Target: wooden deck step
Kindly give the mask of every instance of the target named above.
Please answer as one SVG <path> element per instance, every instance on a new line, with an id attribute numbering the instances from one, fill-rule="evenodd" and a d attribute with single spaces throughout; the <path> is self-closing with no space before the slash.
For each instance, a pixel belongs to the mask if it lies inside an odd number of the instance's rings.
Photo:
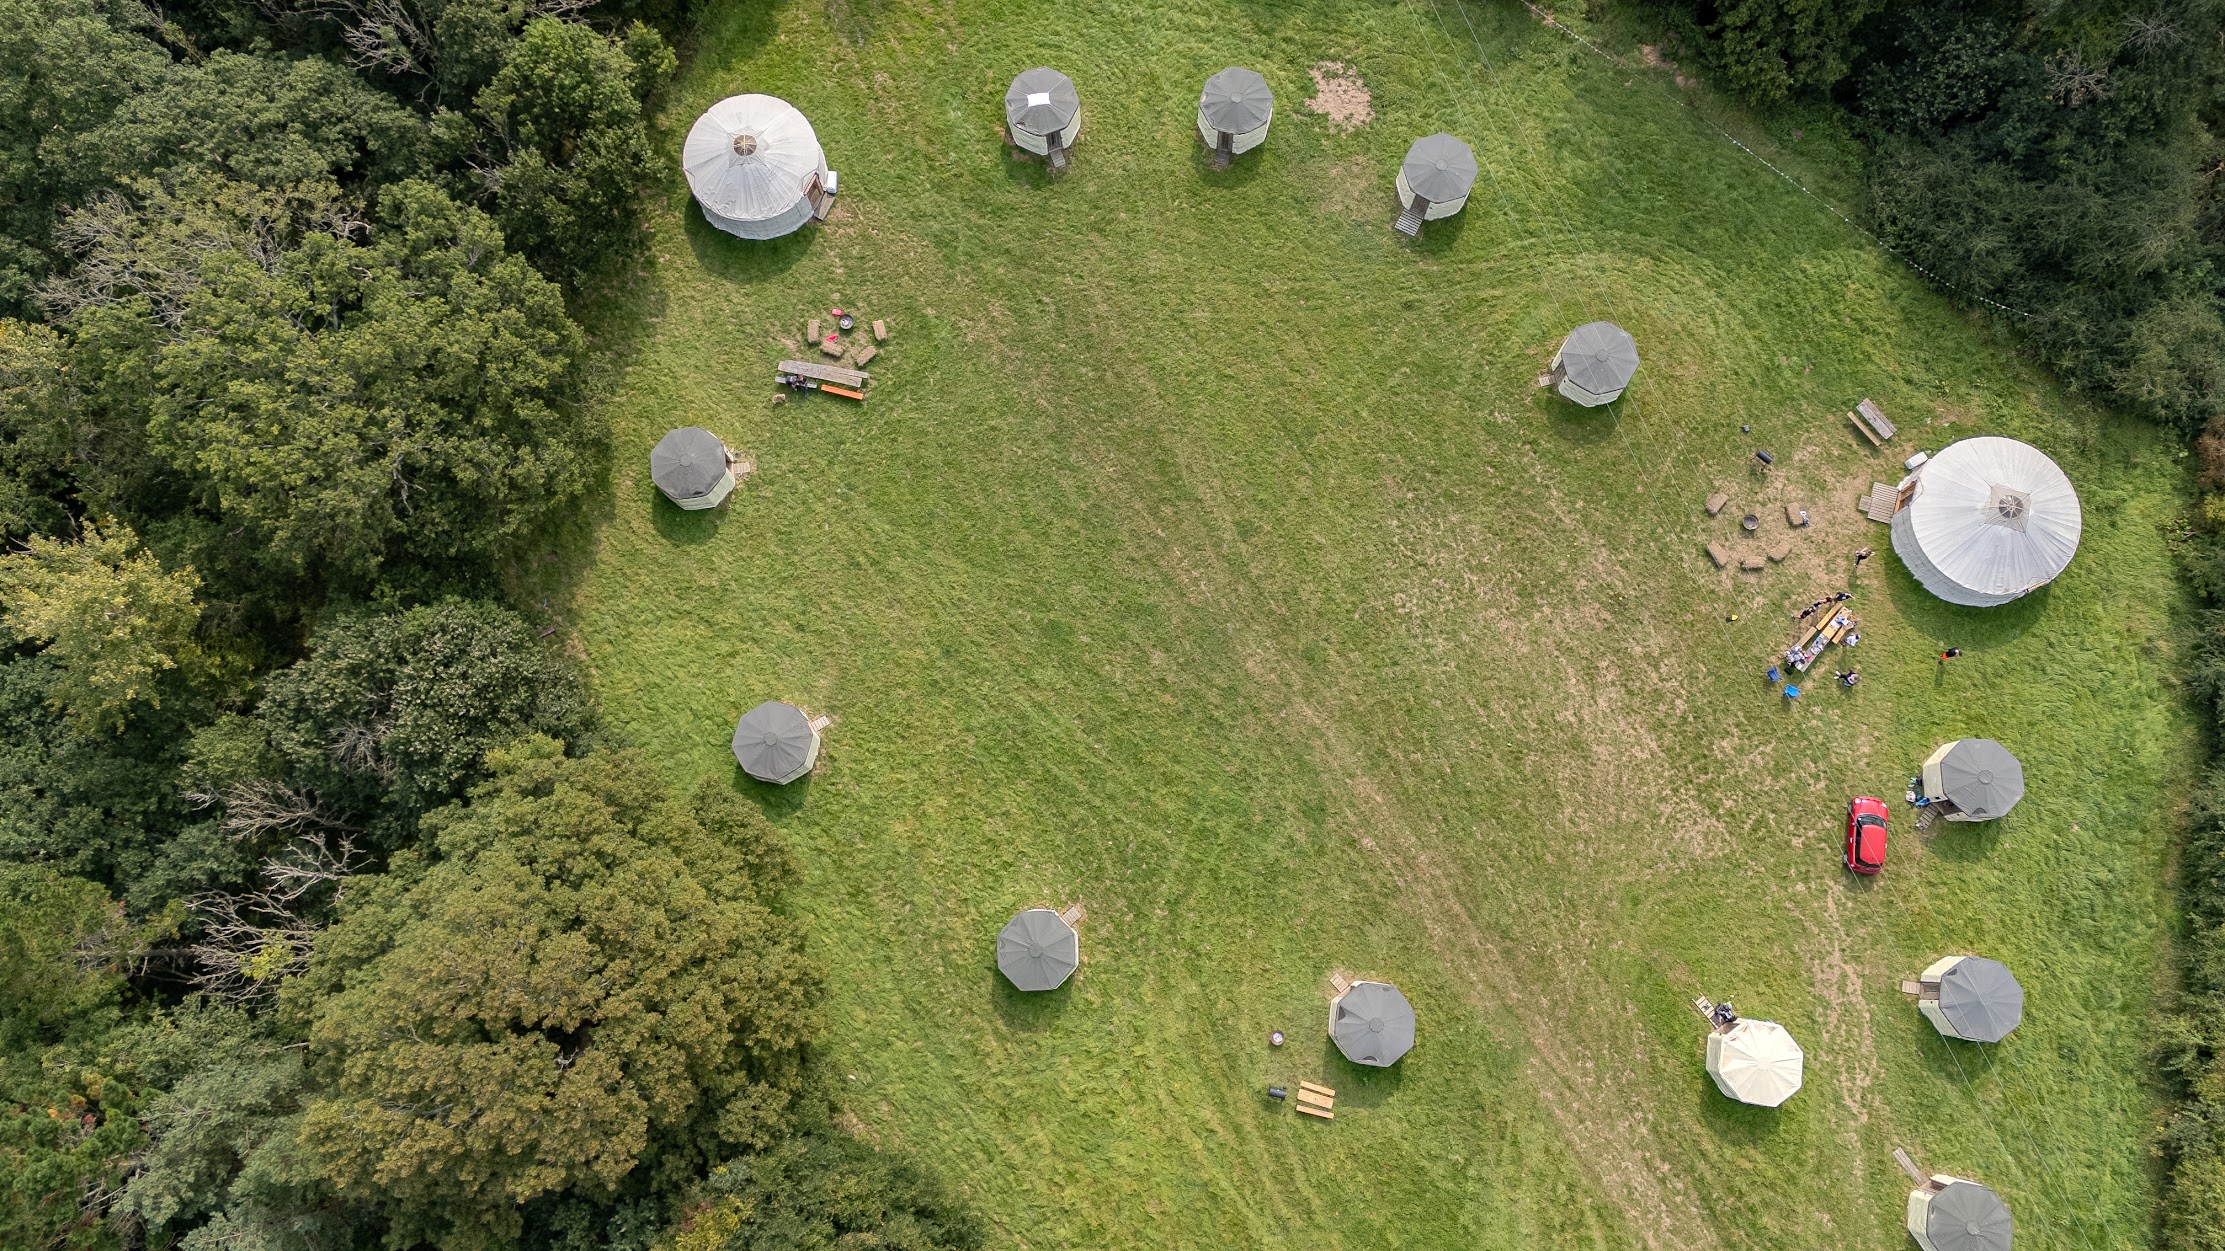
<path id="1" fill-rule="evenodd" d="M 1898 492 L 1894 486 L 1883 483 L 1873 482 L 1868 495 L 1861 504 L 1863 511 L 1874 521 L 1889 524 L 1897 510 Z"/>

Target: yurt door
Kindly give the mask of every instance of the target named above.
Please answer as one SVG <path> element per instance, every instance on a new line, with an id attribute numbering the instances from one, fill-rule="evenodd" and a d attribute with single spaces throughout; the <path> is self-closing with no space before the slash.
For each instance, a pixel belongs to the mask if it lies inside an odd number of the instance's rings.
<path id="1" fill-rule="evenodd" d="M 831 208 L 832 197 L 826 193 L 821 175 L 815 171 L 806 182 L 805 195 L 810 204 L 814 218 L 823 220 L 828 214 Z"/>

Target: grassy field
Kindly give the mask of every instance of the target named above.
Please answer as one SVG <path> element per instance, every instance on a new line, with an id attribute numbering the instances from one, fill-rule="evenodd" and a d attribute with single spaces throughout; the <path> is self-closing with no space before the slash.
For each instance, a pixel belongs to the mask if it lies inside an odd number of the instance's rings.
<path id="1" fill-rule="evenodd" d="M 2116 1248 L 2149 1241 L 2143 1034 L 2165 936 L 2166 835 L 2192 732 L 2169 693 L 2175 591 L 2161 534 L 2185 499 L 2173 444 L 2064 396 L 1900 265 L 1709 130 L 1664 69 L 1607 61 L 1506 3 L 803 1 L 714 5 L 662 117 L 669 150 L 706 103 L 743 90 L 784 95 L 811 116 L 843 181 L 833 220 L 782 242 L 748 245 L 707 228 L 675 174 L 643 279 L 603 321 L 619 464 L 608 506 L 553 605 L 578 635 L 613 723 L 684 780 L 712 771 L 773 813 L 803 853 L 815 945 L 832 974 L 832 1053 L 865 1136 L 913 1151 L 972 1196 L 1003 1248 L 1896 1247 L 1905 1184 L 1890 1149 L 1998 1187 L 2026 1248 Z M 1902 455 L 1982 431 L 2033 439 L 2069 471 L 2087 508 L 2082 552 L 2055 586 L 2001 610 L 1957 611 L 1918 590 L 1852 501 Z M 2032 794 L 1998 829 L 1897 830 L 1884 877 L 1851 882 L 1835 861 L 1845 799 L 1898 793 L 1931 745 L 1962 734 L 2000 737 L 2025 759 Z M 1727 1104 L 1703 1075 L 1697 993 L 1785 1023 L 1808 1048 L 1807 1089 L 1777 1113 Z M 2003 958 L 2029 990 L 2027 1024 L 1997 1049 L 1945 1045 L 1895 985 L 1949 950 Z M 772 405 L 768 370 L 833 302 L 892 324 L 872 401 Z M 1864 622 L 1860 688 L 1781 700 L 1761 680 L 1797 606 L 1851 581 Z M 1325 1042 L 1325 976 L 1339 967 L 1398 982 L 1420 1011 L 1420 1044 L 1395 1071 L 1349 1067 Z M 1080 84 L 1086 129 L 1066 177 L 1009 158 L 999 135 L 1004 84 L 1032 64 L 1061 66 Z M 725 745 L 735 716 L 770 696 L 836 715 L 820 773 L 778 792 L 739 779 Z M 1484 172 L 1467 211 L 1411 244 L 1393 233 L 1392 175 L 1409 140 L 1441 128 L 1473 142 Z M 685 515 L 654 498 L 645 453 L 667 427 L 706 424 L 761 465 L 721 514 Z M 991 936 L 1017 907 L 1084 903 L 1084 969 L 1061 993 L 1022 998 L 996 976 Z M 1645 363 L 1621 405 L 1585 413 L 1532 387 L 1562 333 L 1595 317 L 1629 327 Z M 1232 61 L 1263 71 L 1279 97 L 1268 147 L 1216 174 L 1190 130 L 1199 83 Z M 1751 507 L 1772 539 L 1789 500 L 1815 513 L 1784 566 L 1721 573 L 1701 551 Z M 1320 61 L 1343 61 L 1366 82 L 1374 117 L 1347 132 L 1304 108 Z M 1844 150 L 1778 122 L 1741 133 L 1827 188 Z M 1263 1087 L 1308 1077 L 1340 1090 L 1334 1125 L 1301 1120 Z M 1869 394 L 1904 430 L 1888 456 L 1859 441 L 1841 414 Z"/>

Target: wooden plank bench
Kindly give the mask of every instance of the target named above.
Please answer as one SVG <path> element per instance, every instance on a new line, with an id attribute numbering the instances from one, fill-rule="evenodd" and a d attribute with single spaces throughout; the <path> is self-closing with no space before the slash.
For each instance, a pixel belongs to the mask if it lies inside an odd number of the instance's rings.
<path id="1" fill-rule="evenodd" d="M 1745 571 L 1759 571 L 1765 568 L 1767 563 L 1762 556 L 1746 556 L 1741 561 L 1741 569 Z"/>
<path id="2" fill-rule="evenodd" d="M 820 381 L 861 389 L 870 382 L 870 375 L 864 371 L 796 360 L 784 360 L 778 363 L 777 372 L 781 374 L 794 374 Z"/>
<path id="3" fill-rule="evenodd" d="M 1297 1098 L 1300 1104 L 1320 1107 L 1326 1109 L 1334 1107 L 1334 1099 L 1302 1088 L 1297 1093 Z"/>
<path id="4" fill-rule="evenodd" d="M 843 397 L 862 402 L 865 397 L 864 391 L 844 387 L 829 383 L 822 383 L 819 390 L 824 393 Z"/>
<path id="5" fill-rule="evenodd" d="M 1311 1107 L 1303 1103 L 1293 1104 L 1297 1111 L 1320 1119 L 1333 1121 L 1334 1117 L 1333 1111 Z"/>
<path id="6" fill-rule="evenodd" d="M 1300 1081 L 1299 1085 L 1300 1091 L 1312 1091 L 1333 1099 L 1336 1093 L 1333 1089 L 1307 1081 Z"/>
<path id="7" fill-rule="evenodd" d="M 1729 500 L 1727 493 L 1717 492 L 1708 496 L 1705 505 L 1709 516 L 1716 516 L 1727 504 Z"/>
<path id="8" fill-rule="evenodd" d="M 888 335 L 884 320 L 876 319 L 871 324 L 872 333 L 876 342 L 886 342 Z"/>
<path id="9" fill-rule="evenodd" d="M 1718 543 L 1711 542 L 1706 545 L 1707 554 L 1718 569 L 1726 568 L 1730 562 L 1730 554 Z"/>

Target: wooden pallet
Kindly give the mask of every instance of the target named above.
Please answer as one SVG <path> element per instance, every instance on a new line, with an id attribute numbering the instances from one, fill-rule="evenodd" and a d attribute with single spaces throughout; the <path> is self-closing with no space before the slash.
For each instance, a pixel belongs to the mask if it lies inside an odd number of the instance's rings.
<path id="1" fill-rule="evenodd" d="M 1894 486 L 1874 481 L 1868 495 L 1861 503 L 1861 508 L 1871 520 L 1889 524 L 1898 508 L 1898 491 Z"/>

